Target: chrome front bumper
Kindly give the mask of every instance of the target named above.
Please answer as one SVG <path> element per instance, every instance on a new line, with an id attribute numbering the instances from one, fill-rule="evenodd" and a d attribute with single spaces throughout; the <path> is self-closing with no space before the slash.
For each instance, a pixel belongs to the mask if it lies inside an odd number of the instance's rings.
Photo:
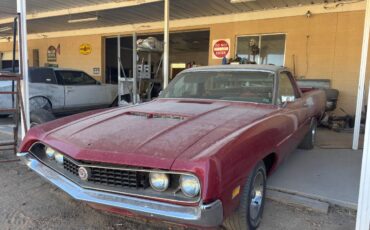
<path id="1" fill-rule="evenodd" d="M 157 218 L 168 221 L 189 225 L 194 225 L 202 227 L 216 227 L 222 224 L 223 218 L 223 209 L 221 201 L 218 200 L 210 204 L 195 206 L 184 206 L 138 198 L 128 196 L 82 188 L 55 171 L 43 164 L 30 154 L 26 152 L 27 153 L 18 153 L 17 155 L 28 167 L 75 199 L 78 200 L 124 209 L 140 215 L 153 218 Z"/>

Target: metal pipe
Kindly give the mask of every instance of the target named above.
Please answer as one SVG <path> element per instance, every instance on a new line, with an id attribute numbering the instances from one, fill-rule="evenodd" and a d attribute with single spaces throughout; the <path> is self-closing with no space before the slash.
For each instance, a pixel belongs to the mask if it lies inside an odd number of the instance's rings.
<path id="1" fill-rule="evenodd" d="M 118 89 L 118 105 L 120 105 L 121 101 L 121 91 L 123 90 L 121 78 L 121 50 L 120 35 L 118 35 L 117 38 L 117 61 L 118 79 L 118 85 L 117 83 Z"/>
<path id="2" fill-rule="evenodd" d="M 23 80 L 23 87 L 22 96 L 24 105 L 25 115 L 21 122 L 26 124 L 22 126 L 22 131 L 21 135 L 23 139 L 27 130 L 23 130 L 23 127 L 30 127 L 30 121 L 29 98 L 29 86 L 28 63 L 28 50 L 27 37 L 26 4 L 26 0 L 17 0 L 17 10 L 19 17 L 19 69 L 22 74 Z"/>
<path id="3" fill-rule="evenodd" d="M 352 150 L 356 150 L 358 149 L 360 133 L 361 118 L 363 106 L 364 94 L 364 88 L 366 76 L 367 60 L 369 42 L 370 24 L 370 4 L 369 0 L 367 0 L 366 3 L 366 7 L 365 20 L 363 32 L 363 37 L 362 48 L 361 59 L 359 79 L 358 88 L 356 108 L 355 121 Z"/>
<path id="4" fill-rule="evenodd" d="M 16 16 L 14 19 L 13 26 L 13 44 L 12 61 L 12 72 L 15 73 L 15 68 L 16 50 L 17 32 L 17 25 L 18 21 Z M 13 93 L 12 98 L 12 107 L 14 107 L 15 101 L 15 96 Z M 15 92 L 15 85 L 13 80 L 12 83 L 12 92 Z"/>
<path id="5" fill-rule="evenodd" d="M 164 89 L 168 86 L 169 78 L 169 23 L 170 5 L 169 0 L 165 0 L 164 15 L 164 49 L 163 68 L 163 89 Z"/>
<path id="6" fill-rule="evenodd" d="M 134 31 L 133 36 L 133 92 L 132 90 L 133 95 L 132 100 L 133 100 L 133 104 L 137 104 L 138 103 L 137 98 L 137 35 Z"/>

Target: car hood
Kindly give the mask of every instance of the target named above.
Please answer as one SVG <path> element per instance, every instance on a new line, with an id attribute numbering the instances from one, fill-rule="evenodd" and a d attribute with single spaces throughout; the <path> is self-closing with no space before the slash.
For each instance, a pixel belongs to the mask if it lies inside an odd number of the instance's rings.
<path id="1" fill-rule="evenodd" d="M 61 125 L 46 132 L 43 138 L 45 142 L 76 159 L 80 160 L 149 167 L 169 169 L 176 158 L 193 145 L 206 136 L 215 133 L 221 138 L 240 128 L 250 124 L 277 110 L 273 105 L 262 105 L 251 103 L 244 103 L 216 101 L 182 100 L 159 99 L 146 104 L 96 113 Z"/>

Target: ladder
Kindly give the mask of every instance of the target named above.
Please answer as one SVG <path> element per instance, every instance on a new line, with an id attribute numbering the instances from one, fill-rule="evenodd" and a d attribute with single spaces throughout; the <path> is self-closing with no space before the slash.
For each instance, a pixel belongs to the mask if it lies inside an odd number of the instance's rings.
<path id="1" fill-rule="evenodd" d="M 16 86 L 7 91 L 0 91 L 0 96 L 11 95 L 12 105 L 10 108 L 0 108 L 0 114 L 9 114 L 13 115 L 12 119 L 14 123 L 10 125 L 13 132 L 12 136 L 13 140 L 2 142 L 0 140 L 0 151 L 9 150 L 13 150 L 15 155 L 17 153 L 17 149 L 19 142 L 19 137 L 18 133 L 19 133 L 20 116 L 24 117 L 23 103 L 21 97 L 21 82 L 22 78 L 20 74 L 0 72 L 0 82 L 10 82 Z M 0 126 L 9 126 L 9 124 L 0 124 Z"/>

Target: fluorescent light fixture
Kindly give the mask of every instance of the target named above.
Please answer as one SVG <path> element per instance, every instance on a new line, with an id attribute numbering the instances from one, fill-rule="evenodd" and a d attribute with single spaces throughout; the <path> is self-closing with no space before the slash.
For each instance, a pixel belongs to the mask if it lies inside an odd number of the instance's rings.
<path id="1" fill-rule="evenodd" d="M 230 3 L 238 3 L 249 2 L 253 2 L 257 0 L 230 0 Z"/>
<path id="2" fill-rule="evenodd" d="M 97 21 L 98 19 L 98 17 L 91 17 L 89 18 L 73 19 L 68 20 L 68 23 L 75 23 L 86 22 Z"/>
<path id="3" fill-rule="evenodd" d="M 1 29 L 0 27 L 0 32 L 5 32 L 13 29 L 10 27 L 2 27 Z"/>

